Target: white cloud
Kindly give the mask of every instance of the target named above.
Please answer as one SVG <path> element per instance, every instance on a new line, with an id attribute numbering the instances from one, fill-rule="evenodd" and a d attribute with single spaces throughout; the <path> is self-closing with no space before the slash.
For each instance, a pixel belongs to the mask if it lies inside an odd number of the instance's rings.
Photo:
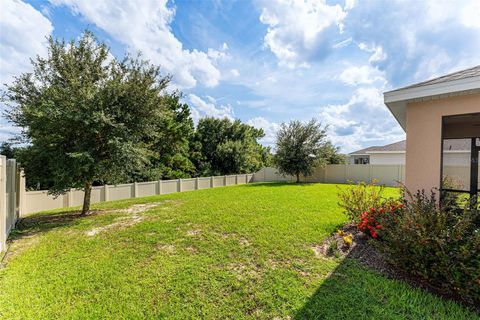
<path id="1" fill-rule="evenodd" d="M 342 23 L 346 13 L 340 5 L 329 5 L 324 1 L 307 0 L 303 1 L 287 0 L 267 0 L 261 2 L 262 13 L 259 20 L 269 27 L 264 39 L 264 45 L 272 51 L 279 61 L 279 65 L 284 65 L 290 67 L 302 66 L 304 67 L 308 66 L 310 61 L 319 59 L 326 55 L 333 45 L 332 42 L 332 35 L 335 35 L 342 31 Z"/>
<path id="2" fill-rule="evenodd" d="M 362 50 L 371 53 L 369 63 L 386 72 L 387 79 L 396 87 L 419 81 L 425 80 L 431 77 L 479 64 L 480 60 L 480 36 L 480 0 L 443 1 L 431 0 L 420 1 L 414 0 L 395 0 L 383 2 L 364 0 L 348 12 L 348 16 L 343 21 L 345 28 Z"/>
<path id="3" fill-rule="evenodd" d="M 347 68 L 339 75 L 339 79 L 346 84 L 351 85 L 366 84 L 370 84 L 377 81 L 385 81 L 383 72 L 380 71 L 376 68 L 369 65 L 358 66 L 351 66 Z"/>
<path id="4" fill-rule="evenodd" d="M 191 50 L 184 49 L 182 44 L 173 34 L 170 25 L 175 15 L 175 9 L 167 6 L 167 0 L 144 0 L 140 2 L 132 0 L 50 0 L 54 5 L 67 5 L 75 12 L 105 31 L 117 40 L 128 46 L 131 52 L 141 51 L 144 55 L 154 63 L 162 66 L 164 71 L 171 73 L 174 77 L 173 82 L 181 88 L 192 88 L 199 84 L 209 87 L 215 87 L 220 81 L 220 72 L 215 65 L 216 60 L 225 57 L 225 50 L 229 47 L 225 44 L 220 50 L 209 49 L 206 53 L 195 49 Z"/>
<path id="5" fill-rule="evenodd" d="M 324 123 L 330 126 L 329 136 L 334 144 L 341 147 L 342 152 L 350 152 L 371 145 L 381 145 L 401 140 L 405 138 L 404 132 L 390 115 L 383 103 L 382 89 L 373 87 L 362 87 L 356 89 L 354 93 L 347 103 L 336 105 L 328 105 L 320 108 L 319 119 Z"/>
<path id="6" fill-rule="evenodd" d="M 230 72 L 232 76 L 237 77 L 240 75 L 240 71 L 239 73 L 238 69 L 231 69 Z"/>
<path id="7" fill-rule="evenodd" d="M 260 129 L 260 128 L 264 130 L 265 136 L 259 141 L 264 145 L 266 145 L 272 147 L 274 146 L 277 132 L 281 126 L 277 123 L 271 122 L 266 119 L 262 117 L 256 117 L 247 121 L 247 124 Z"/>
<path id="8" fill-rule="evenodd" d="M 46 43 L 46 37 L 50 35 L 53 30 L 53 26 L 49 20 L 32 6 L 21 1 L 9 0 L 2 0 L 0 4 L 1 17 L 0 22 L 1 37 L 0 38 L 0 78 L 1 84 L 10 82 L 14 76 L 31 70 L 30 59 L 37 55 L 45 55 L 47 50 Z"/>
<path id="9" fill-rule="evenodd" d="M 223 118 L 227 118 L 234 121 L 234 115 L 233 108 L 229 105 L 224 105 L 216 106 L 216 101 L 213 97 L 209 96 L 205 97 L 207 101 L 194 94 L 189 94 L 188 98 L 192 112 L 192 118 L 196 124 L 200 118 L 206 117 Z"/>
<path id="10" fill-rule="evenodd" d="M 345 10 L 349 10 L 354 8 L 356 6 L 357 2 L 356 0 L 345 0 L 345 4 L 344 8 Z"/>

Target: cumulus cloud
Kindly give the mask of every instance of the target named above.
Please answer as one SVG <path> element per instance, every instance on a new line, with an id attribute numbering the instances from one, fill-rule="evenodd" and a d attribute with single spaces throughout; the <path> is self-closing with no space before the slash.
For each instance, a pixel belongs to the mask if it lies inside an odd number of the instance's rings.
<path id="1" fill-rule="evenodd" d="M 66 5 L 75 13 L 83 17 L 105 31 L 115 39 L 129 47 L 130 51 L 136 52 L 140 51 L 154 63 L 162 66 L 165 71 L 174 75 L 173 81 L 180 88 L 192 88 L 200 84 L 207 87 L 215 87 L 220 81 L 220 72 L 215 65 L 215 61 L 225 57 L 225 50 L 229 48 L 225 43 L 221 50 L 209 49 L 206 53 L 195 49 L 191 50 L 184 49 L 182 44 L 173 34 L 170 25 L 175 15 L 175 8 L 167 6 L 167 0 L 145 0 L 140 3 L 133 0 L 50 0 L 55 5 Z"/>
<path id="2" fill-rule="evenodd" d="M 264 131 L 265 135 L 261 140 L 260 138 L 260 143 L 267 146 L 273 147 L 275 143 L 276 134 L 280 127 L 281 126 L 277 123 L 268 121 L 268 120 L 263 117 L 255 117 L 247 121 L 247 124 L 257 128 L 265 130 Z"/>
<path id="3" fill-rule="evenodd" d="M 47 50 L 46 43 L 46 37 L 50 35 L 53 30 L 51 22 L 41 13 L 28 4 L 21 1 L 9 0 L 0 1 L 0 9 L 2 12 L 0 22 L 1 37 L 0 38 L 0 78 L 1 84 L 7 83 L 12 80 L 14 75 L 29 71 L 31 67 L 29 59 L 39 55 L 45 55 Z"/>
<path id="4" fill-rule="evenodd" d="M 459 69 L 469 67 L 480 63 L 480 34 L 480 4 L 479 0 L 445 1 L 428 0 L 424 1 L 408 0 L 382 2 L 381 6 L 376 0 L 364 0 L 348 12 L 348 16 L 343 22 L 347 31 L 359 45 L 361 49 L 371 54 L 369 62 L 386 72 L 386 77 L 393 86 L 402 85 L 436 76 Z"/>
<path id="5" fill-rule="evenodd" d="M 343 104 L 331 105 L 320 107 L 319 118 L 323 123 L 329 124 L 330 128 L 329 135 L 333 143 L 341 147 L 343 152 L 351 152 L 369 145 L 381 145 L 404 139 L 405 137 L 404 133 L 393 118 L 383 103 L 382 89 L 374 87 L 361 87 L 356 89 L 349 101 Z"/>
<path id="6" fill-rule="evenodd" d="M 376 68 L 369 65 L 364 65 L 362 66 L 351 66 L 347 68 L 339 75 L 339 79 L 346 84 L 351 85 L 366 84 L 370 84 L 377 81 L 385 81 L 383 72 L 380 71 Z"/>
<path id="7" fill-rule="evenodd" d="M 279 64 L 290 67 L 302 66 L 307 67 L 310 61 L 321 59 L 331 50 L 336 35 L 343 30 L 343 21 L 346 15 L 346 11 L 339 5 L 329 5 L 324 1 L 308 0 L 304 1 L 282 0 L 269 0 L 260 2 L 262 10 L 260 20 L 263 24 L 268 25 L 268 29 L 264 39 L 264 44 L 279 59 Z M 346 7 L 350 8 L 354 5 L 349 1 Z"/>
<path id="8" fill-rule="evenodd" d="M 192 117 L 195 123 L 198 123 L 199 119 L 204 117 L 225 118 L 232 120 L 234 119 L 234 115 L 233 108 L 229 105 L 221 105 L 217 107 L 217 102 L 212 96 L 206 96 L 204 100 L 198 96 L 194 94 L 189 94 L 188 99 L 190 103 L 190 107 L 192 111 Z"/>

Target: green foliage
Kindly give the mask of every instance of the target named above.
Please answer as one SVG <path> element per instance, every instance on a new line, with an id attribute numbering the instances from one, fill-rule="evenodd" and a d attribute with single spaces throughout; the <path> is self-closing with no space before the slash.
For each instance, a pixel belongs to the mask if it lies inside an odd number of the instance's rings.
<path id="1" fill-rule="evenodd" d="M 290 175 L 296 176 L 298 183 L 300 180 L 300 174 L 307 176 L 313 173 L 315 167 L 328 163 L 328 159 L 334 159 L 333 155 L 337 153 L 337 149 L 333 147 L 331 143 L 326 140 L 326 128 L 314 119 L 306 123 L 295 120 L 287 124 L 283 122 L 277 134 L 276 141 L 276 152 L 274 161 L 280 173 Z"/>
<path id="2" fill-rule="evenodd" d="M 15 149 L 12 145 L 11 143 L 6 142 L 2 142 L 2 144 L 0 144 L 0 155 L 3 155 L 10 159 L 15 158 Z"/>
<path id="3" fill-rule="evenodd" d="M 360 221 L 362 214 L 372 208 L 374 209 L 379 208 L 383 205 L 385 200 L 384 193 L 385 187 L 382 185 L 377 185 L 375 180 L 368 184 L 364 182 L 360 182 L 355 185 L 351 185 L 345 188 L 338 188 L 338 192 L 339 206 L 347 216 L 350 221 L 356 224 Z"/>
<path id="4" fill-rule="evenodd" d="M 22 74 L 7 88 L 5 101 L 10 107 L 7 115 L 10 121 L 23 128 L 22 134 L 25 141 L 31 144 L 30 155 L 39 164 L 31 168 L 43 167 L 44 172 L 51 175 L 49 191 L 54 194 L 60 194 L 71 188 L 82 188 L 86 190 L 84 212 L 89 209 L 89 191 L 95 181 L 115 183 L 127 179 L 130 173 L 138 170 L 148 164 L 151 146 L 149 142 L 157 135 L 157 125 L 165 112 L 164 92 L 169 82 L 169 77 L 162 77 L 159 68 L 137 58 L 126 57 L 121 62 L 112 57 L 106 45 L 98 42 L 90 32 L 85 32 L 78 41 L 67 42 L 50 38 L 47 58 L 38 57 L 32 60 L 33 73 Z"/>
<path id="5" fill-rule="evenodd" d="M 254 172 L 265 166 L 269 155 L 269 149 L 261 145 L 257 140 L 264 136 L 264 131 L 242 123 L 238 120 L 232 121 L 228 119 L 204 118 L 199 121 L 195 135 L 194 142 L 192 146 L 194 158 L 199 175 L 219 175 Z"/>
<path id="6" fill-rule="evenodd" d="M 191 159 L 190 150 L 190 145 L 194 135 L 194 126 L 188 105 L 181 102 L 181 93 L 177 92 L 169 94 L 165 94 L 162 101 L 165 107 L 162 117 L 154 125 L 156 134 L 145 141 L 150 145 L 151 155 L 149 159 L 149 165 L 133 175 L 130 181 L 149 181 L 161 179 L 170 179 L 187 178 L 196 175 L 196 169 Z"/>
<path id="7" fill-rule="evenodd" d="M 326 164 L 346 164 L 347 162 L 347 156 L 344 154 L 340 154 L 339 151 L 339 147 L 334 146 L 330 141 L 327 141 L 321 150 L 321 158 L 324 158 Z"/>
<path id="8" fill-rule="evenodd" d="M 433 191 L 428 195 L 423 191 L 419 191 L 414 195 L 405 190 L 406 197 L 403 209 L 393 216 L 384 216 L 381 222 L 385 229 L 381 232 L 383 239 L 380 248 L 387 253 L 392 263 L 405 270 L 428 281 L 443 290 L 451 292 L 456 294 L 467 302 L 474 303 L 480 303 L 480 216 L 477 211 L 461 209 L 456 211 L 449 205 L 439 206 L 436 195 Z"/>

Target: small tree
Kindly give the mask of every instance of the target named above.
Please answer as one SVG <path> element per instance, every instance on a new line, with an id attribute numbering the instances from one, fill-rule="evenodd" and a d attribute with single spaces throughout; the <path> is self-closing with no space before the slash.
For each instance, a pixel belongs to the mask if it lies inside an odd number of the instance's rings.
<path id="1" fill-rule="evenodd" d="M 51 183 L 48 191 L 53 194 L 62 194 L 70 188 L 82 188 L 85 193 L 82 211 L 82 215 L 86 214 L 90 207 L 90 197 L 93 183 L 107 181 L 115 183 L 124 179 L 132 172 L 146 164 L 149 153 L 149 142 L 157 134 L 155 129 L 164 112 L 163 93 L 169 82 L 169 77 L 161 77 L 159 68 L 137 58 L 126 57 L 121 62 L 112 57 L 106 45 L 98 42 L 91 32 L 85 32 L 79 40 L 67 42 L 49 38 L 48 57 L 32 59 L 33 73 L 26 73 L 18 76 L 12 84 L 7 86 L 4 99 L 8 106 L 7 117 L 14 124 L 23 128 L 22 137 L 31 145 L 29 154 L 33 156 L 38 164 L 37 169 L 49 174 Z"/>
<path id="2" fill-rule="evenodd" d="M 288 124 L 282 123 L 281 127 L 276 136 L 276 153 L 274 157 L 274 161 L 280 173 L 296 176 L 296 183 L 300 182 L 300 173 L 306 176 L 311 174 L 317 165 L 325 164 L 332 151 L 332 144 L 326 140 L 326 127 L 321 125 L 317 120 L 313 119 L 306 123 L 296 120 L 289 122 Z"/>

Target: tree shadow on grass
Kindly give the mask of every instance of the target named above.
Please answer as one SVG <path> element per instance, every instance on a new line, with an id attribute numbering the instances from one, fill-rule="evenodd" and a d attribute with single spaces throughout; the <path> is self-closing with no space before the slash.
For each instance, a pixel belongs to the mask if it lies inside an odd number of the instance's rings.
<path id="1" fill-rule="evenodd" d="M 44 233 L 54 229 L 62 228 L 72 226 L 78 224 L 81 220 L 91 215 L 81 216 L 79 211 L 61 211 L 61 212 L 38 214 L 22 218 L 17 222 L 15 230 L 13 229 L 8 239 L 12 241 L 27 237 L 31 237 L 41 233 Z"/>
<path id="2" fill-rule="evenodd" d="M 292 319 L 300 320 L 307 319 L 480 319 L 480 309 L 477 315 L 473 307 L 456 308 L 446 305 L 450 303 L 445 300 L 445 305 L 440 305 L 439 300 L 444 299 L 414 285 L 398 280 L 401 276 L 379 256 L 374 256 L 379 253 L 370 245 L 362 245 L 354 247 L 308 300 L 306 304 L 292 315 Z"/>

